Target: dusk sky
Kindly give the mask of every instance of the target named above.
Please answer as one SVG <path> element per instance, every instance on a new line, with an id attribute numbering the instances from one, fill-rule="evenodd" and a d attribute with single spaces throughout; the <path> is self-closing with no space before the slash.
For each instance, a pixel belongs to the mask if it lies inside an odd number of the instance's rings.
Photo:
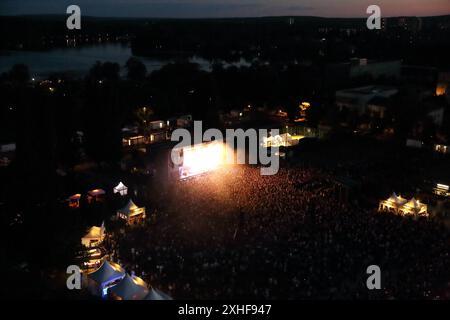
<path id="1" fill-rule="evenodd" d="M 372 4 L 380 5 L 383 16 L 426 16 L 450 14 L 450 0 L 68 0 L 0 0 L 0 15 L 38 14 L 65 14 L 66 7 L 72 3 L 81 6 L 82 14 L 91 16 L 128 17 L 176 17 L 187 18 L 210 17 L 256 17 L 260 16 L 301 15 L 331 17 L 367 17 L 366 8 Z"/>

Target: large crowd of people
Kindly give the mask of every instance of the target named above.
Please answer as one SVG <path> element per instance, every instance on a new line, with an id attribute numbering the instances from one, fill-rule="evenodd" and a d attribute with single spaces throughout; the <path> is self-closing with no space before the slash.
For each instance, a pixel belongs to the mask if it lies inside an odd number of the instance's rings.
<path id="1" fill-rule="evenodd" d="M 147 223 L 140 227 L 131 227 L 122 233 L 116 233 L 112 242 L 113 259 L 117 260 L 128 270 L 132 270 L 151 285 L 161 289 L 178 299 L 222 299 L 237 298 L 260 299 L 377 299 L 403 298 L 448 299 L 450 291 L 449 247 L 450 234 L 441 224 L 425 219 L 416 220 L 387 213 L 382 213 L 339 198 L 336 185 L 331 175 L 321 169 L 305 167 L 284 167 L 274 176 L 261 176 L 259 168 L 248 166 L 227 166 L 219 170 L 178 182 L 171 186 L 158 210 L 151 214 Z M 366 285 L 367 269 L 371 265 L 378 265 L 381 270 L 381 290 L 369 290 Z"/>

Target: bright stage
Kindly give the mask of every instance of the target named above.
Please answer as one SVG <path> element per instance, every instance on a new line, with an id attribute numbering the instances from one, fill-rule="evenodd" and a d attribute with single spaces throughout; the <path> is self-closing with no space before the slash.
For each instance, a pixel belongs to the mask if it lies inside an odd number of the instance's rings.
<path id="1" fill-rule="evenodd" d="M 174 150 L 177 160 L 178 166 L 174 165 L 174 169 L 178 168 L 179 179 L 184 179 L 215 170 L 225 164 L 225 145 L 221 142 L 214 142 L 203 143 L 191 146 L 184 147 Z"/>

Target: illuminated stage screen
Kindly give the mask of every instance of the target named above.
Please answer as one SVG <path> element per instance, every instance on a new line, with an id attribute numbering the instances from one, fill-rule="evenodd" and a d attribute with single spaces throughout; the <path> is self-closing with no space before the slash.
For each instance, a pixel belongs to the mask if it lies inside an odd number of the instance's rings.
<path id="1" fill-rule="evenodd" d="M 182 164 L 179 168 L 180 179 L 184 179 L 207 172 L 215 170 L 225 163 L 224 143 L 218 142 L 210 142 L 208 143 L 204 143 L 182 148 Z"/>

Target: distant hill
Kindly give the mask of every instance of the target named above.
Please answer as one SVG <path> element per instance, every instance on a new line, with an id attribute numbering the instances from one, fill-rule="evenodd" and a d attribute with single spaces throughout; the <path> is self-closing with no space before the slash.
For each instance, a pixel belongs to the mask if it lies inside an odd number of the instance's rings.
<path id="1" fill-rule="evenodd" d="M 0 30 L 4 30 L 0 44 L 0 49 L 29 50 L 46 50 L 58 47 L 79 46 L 110 42 L 121 42 L 131 46 L 134 55 L 158 58 L 183 58 L 197 56 L 210 60 L 219 59 L 227 61 L 238 61 L 242 58 L 251 61 L 255 59 L 276 62 L 320 61 L 325 62 L 347 61 L 352 57 L 365 57 L 375 59 L 403 59 L 408 63 L 438 66 L 447 66 L 450 46 L 450 15 L 430 17 L 391 17 L 383 20 L 383 30 L 367 30 L 366 18 L 332 18 L 309 16 L 294 16 L 243 18 L 172 19 L 166 18 L 117 18 L 82 16 L 81 30 L 67 30 L 65 21 L 68 15 L 25 15 L 23 16 L 0 16 Z"/>

